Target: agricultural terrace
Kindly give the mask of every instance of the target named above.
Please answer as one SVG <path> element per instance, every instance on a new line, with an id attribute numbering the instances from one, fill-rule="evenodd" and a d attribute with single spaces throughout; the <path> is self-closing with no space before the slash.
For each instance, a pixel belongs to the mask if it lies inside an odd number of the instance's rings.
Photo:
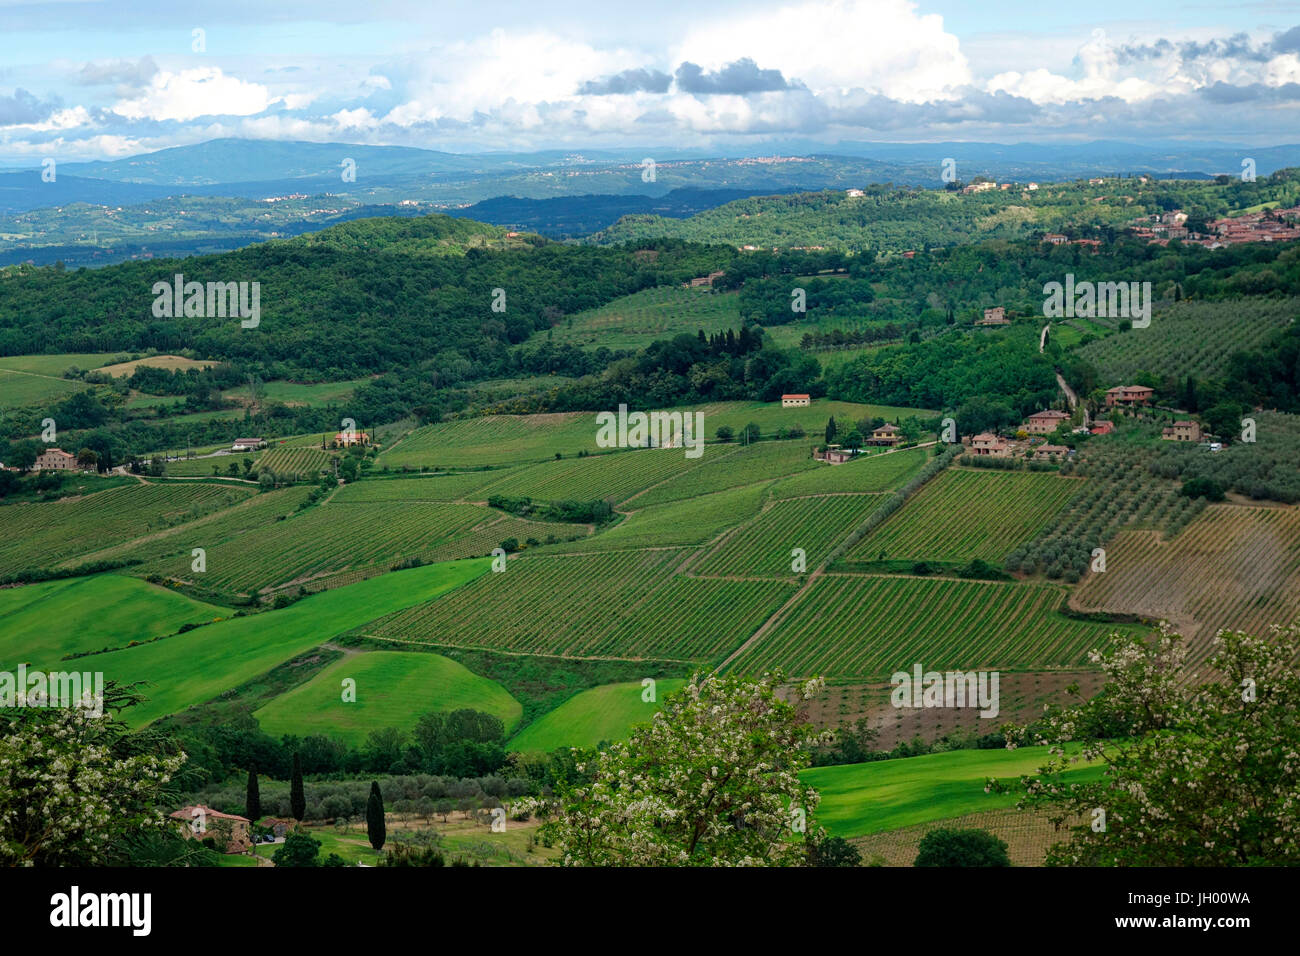
<path id="1" fill-rule="evenodd" d="M 1181 380 L 1190 374 L 1200 381 L 1219 377 L 1226 369 L 1228 360 L 1235 351 L 1259 349 L 1268 337 L 1288 324 L 1300 313 L 1300 299 L 1275 300 L 1253 297 L 1248 299 L 1207 302 L 1181 302 L 1153 316 L 1149 327 L 1107 337 L 1080 347 L 1075 352 L 1097 368 L 1102 380 L 1108 382 L 1130 381 L 1138 372 L 1148 372 L 1161 377 L 1175 377 Z"/>
<path id="2" fill-rule="evenodd" d="M 927 483 L 897 512 L 866 537 L 850 552 L 849 561 L 906 560 L 963 563 L 976 558 L 999 564 L 1010 549 L 1035 535 L 1078 489 L 1080 482 L 1048 473 L 949 468 Z"/>
<path id="3" fill-rule="evenodd" d="M 370 732 L 392 727 L 410 732 L 423 714 L 468 708 L 499 717 L 508 732 L 522 717 L 522 705 L 497 683 L 475 674 L 457 662 L 437 654 L 417 652 L 377 651 L 351 654 L 325 668 L 308 681 L 275 698 L 253 713 L 263 731 L 273 736 L 322 734 L 361 747 Z M 341 691 L 345 678 L 355 681 L 356 700 L 344 702 Z"/>
<path id="4" fill-rule="evenodd" d="M 684 333 L 693 334 L 701 328 L 708 335 L 730 329 L 739 330 L 742 324 L 739 313 L 738 293 L 713 293 L 708 288 L 672 286 L 659 286 L 618 298 L 604 305 L 566 318 L 546 334 L 557 345 L 573 345 L 586 348 L 641 349 L 656 341 Z"/>
<path id="5" fill-rule="evenodd" d="M 107 680 L 150 682 L 143 690 L 148 699 L 124 716 L 135 727 L 214 698 L 335 637 L 354 630 L 373 618 L 422 601 L 429 601 L 489 571 L 491 561 L 482 559 L 420 567 L 386 574 L 349 586 L 306 597 L 285 608 L 221 621 L 173 637 L 88 658 Z"/>
<path id="6" fill-rule="evenodd" d="M 753 673 L 779 668 L 796 677 L 819 675 L 881 679 L 920 662 L 927 670 L 1034 669 L 1083 665 L 1088 651 L 1103 644 L 1114 626 L 1069 618 L 1059 612 L 1066 595 L 1065 588 L 1049 585 L 903 577 L 829 574 L 816 579 L 765 633 L 728 665 L 729 670 Z"/>
<path id="7" fill-rule="evenodd" d="M 793 593 L 793 586 L 784 582 L 708 580 L 674 576 L 674 571 L 691 552 L 677 549 L 618 551 L 606 554 L 523 558 L 509 563 L 505 572 L 488 575 L 443 600 L 403 611 L 367 625 L 365 635 L 399 641 L 557 656 L 617 659 L 651 659 L 680 662 L 712 662 L 742 642 Z"/>
<path id="8" fill-rule="evenodd" d="M 1170 621 L 1193 644 L 1195 660 L 1203 658 L 1215 633 L 1224 626 L 1262 636 L 1272 624 L 1290 624 L 1300 617 L 1300 507 L 1251 507 L 1229 504 L 1209 505 L 1181 534 L 1167 543 L 1154 531 L 1121 531 L 1106 547 L 1107 565 L 1105 573 L 1090 573 L 1071 597 L 1071 606 L 1081 610 L 1131 614 Z"/>
<path id="9" fill-rule="evenodd" d="M 303 582 L 342 571 L 391 565 L 413 558 L 434 562 L 487 555 L 509 537 L 522 542 L 529 538 L 562 537 L 586 534 L 585 526 L 530 521 L 475 505 L 432 502 L 390 503 L 329 503 L 309 509 L 259 530 L 253 549 L 240 539 L 208 544 L 201 535 L 193 538 L 193 546 L 207 548 L 207 569 L 202 575 L 192 572 L 188 553 L 158 561 L 146 570 L 224 593 L 250 593 Z"/>
<path id="10" fill-rule="evenodd" d="M 602 743 L 627 740 L 635 725 L 651 720 L 668 695 L 678 692 L 687 683 L 682 679 L 658 679 L 655 684 L 654 700 L 644 700 L 647 690 L 640 681 L 602 685 L 582 691 L 530 724 L 508 743 L 509 750 L 525 753 L 549 753 L 560 747 L 594 748 Z"/>
<path id="11" fill-rule="evenodd" d="M 693 573 L 711 576 L 765 575 L 772 576 L 789 576 L 798 572 L 792 571 L 793 549 L 805 551 L 806 571 L 813 571 L 828 557 L 832 550 L 866 519 L 884 500 L 882 495 L 829 495 L 786 499 L 771 503 L 759 516 L 728 536 L 700 562 L 692 568 Z"/>
<path id="12" fill-rule="evenodd" d="M 52 668 L 66 655 L 96 651 L 173 634 L 182 626 L 202 624 L 231 615 L 226 609 L 199 602 L 141 580 L 108 573 L 0 589 L 0 618 L 5 622 L 0 632 L 0 668 L 10 670 L 23 661 L 35 667 Z M 76 621 L 75 627 L 51 626 L 51 621 Z"/>
<path id="13" fill-rule="evenodd" d="M 118 486 L 84 496 L 39 503 L 0 504 L 0 575 L 27 569 L 51 568 L 62 561 L 102 548 L 105 542 L 134 538 L 189 521 L 237 503 L 256 493 L 250 488 L 197 483 L 169 484 L 142 483 Z"/>

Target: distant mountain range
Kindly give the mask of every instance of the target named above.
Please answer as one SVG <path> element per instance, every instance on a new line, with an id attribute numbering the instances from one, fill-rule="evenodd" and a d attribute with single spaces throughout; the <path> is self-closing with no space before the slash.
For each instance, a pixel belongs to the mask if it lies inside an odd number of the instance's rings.
<path id="1" fill-rule="evenodd" d="M 231 139 L 222 139 L 109 161 L 61 163 L 48 183 L 37 169 L 0 171 L 0 264 L 20 261 L 98 264 L 144 255 L 185 255 L 305 232 L 357 216 L 438 211 L 562 239 L 581 238 L 606 229 L 626 215 L 639 214 L 681 219 L 747 196 L 861 187 L 874 183 L 939 188 L 944 160 L 953 159 L 957 178 L 966 182 L 980 174 L 997 179 L 1053 181 L 1140 171 L 1161 178 L 1207 179 L 1217 174 L 1240 175 L 1243 161 L 1252 160 L 1258 177 L 1300 163 L 1300 144 L 1258 148 L 1216 143 L 1098 141 L 1078 144 L 894 143 L 792 141 L 763 145 L 764 156 L 745 155 L 737 146 L 707 152 L 652 148 L 460 154 L 405 147 Z M 230 200 L 220 220 L 202 215 L 213 197 Z M 155 204 L 166 199 L 172 220 L 160 222 Z"/>

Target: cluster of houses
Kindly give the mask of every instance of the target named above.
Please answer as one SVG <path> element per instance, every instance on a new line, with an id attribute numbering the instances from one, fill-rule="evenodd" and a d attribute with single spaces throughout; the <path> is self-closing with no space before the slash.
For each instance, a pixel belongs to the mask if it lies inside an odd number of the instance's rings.
<path id="1" fill-rule="evenodd" d="M 1188 217 L 1181 209 L 1132 220 L 1129 224 L 1134 235 L 1148 240 L 1151 244 L 1166 245 L 1172 239 L 1213 248 L 1242 243 L 1283 241 L 1300 239 L 1300 228 L 1296 221 L 1300 216 L 1300 205 L 1289 209 L 1265 211 L 1218 219 L 1208 222 L 1206 233 L 1192 232 L 1186 225 Z"/>

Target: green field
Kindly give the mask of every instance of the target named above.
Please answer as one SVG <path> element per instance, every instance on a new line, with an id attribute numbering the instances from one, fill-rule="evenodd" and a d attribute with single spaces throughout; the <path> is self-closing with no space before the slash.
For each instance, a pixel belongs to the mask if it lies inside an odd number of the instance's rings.
<path id="1" fill-rule="evenodd" d="M 365 480 L 345 485 L 336 492 L 333 501 L 341 503 L 368 502 L 393 502 L 486 500 L 486 495 L 478 492 L 488 485 L 500 481 L 504 475 L 521 469 L 494 469 L 462 473 L 429 475 L 417 478 L 384 478 L 372 475 Z"/>
<path id="2" fill-rule="evenodd" d="M 884 500 L 881 495 L 829 495 L 818 497 L 793 498 L 774 502 L 755 519 L 728 536 L 692 570 L 698 574 L 720 576 L 745 575 L 788 576 L 792 575 L 793 549 L 804 550 L 805 570 L 810 572 L 823 562 L 837 545 L 866 520 L 867 516 Z"/>
<path id="3" fill-rule="evenodd" d="M 306 597 L 286 608 L 226 620 L 174 637 L 85 659 L 84 665 L 103 672 L 106 680 L 150 682 L 143 691 L 149 700 L 127 712 L 128 721 L 138 726 L 213 698 L 330 639 L 354 629 L 375 618 L 423 601 L 432 601 L 488 571 L 490 561 L 478 560 L 425 566 L 384 575 L 349 586 Z"/>
<path id="4" fill-rule="evenodd" d="M 509 563 L 505 572 L 489 574 L 443 601 L 411 607 L 366 626 L 367 635 L 430 644 L 562 656 L 709 663 L 744 641 L 793 591 L 793 585 L 781 582 L 709 580 L 675 576 L 674 571 L 691 552 L 680 548 L 587 555 L 526 557 Z"/>
<path id="5" fill-rule="evenodd" d="M 43 405 L 66 398 L 76 392 L 88 390 L 92 387 L 82 382 L 37 374 L 0 368 L 0 408 L 12 408 Z"/>
<path id="6" fill-rule="evenodd" d="M 57 354 L 37 354 L 10 356 L 0 356 L 0 369 L 13 370 L 60 378 L 70 368 L 76 367 L 82 370 L 91 370 L 120 361 L 126 360 L 129 356 L 123 353 L 59 353 Z"/>
<path id="7" fill-rule="evenodd" d="M 592 500 L 600 498 L 617 503 L 646 488 L 697 469 L 704 461 L 729 456 L 735 447 L 708 446 L 698 458 L 687 457 L 683 449 L 641 449 L 542 463 L 521 469 L 512 469 L 501 477 L 478 490 L 479 495 L 525 496 L 543 500 Z"/>
<path id="8" fill-rule="evenodd" d="M 306 384 L 275 380 L 263 383 L 261 389 L 263 401 L 278 402 L 289 405 L 323 405 L 342 402 L 352 397 L 356 387 L 369 379 L 361 378 L 349 380 L 312 384 Z M 246 401 L 250 400 L 248 385 L 224 392 L 226 397 Z"/>
<path id="9" fill-rule="evenodd" d="M 849 561 L 907 560 L 958 563 L 979 559 L 998 564 L 1014 547 L 1030 539 L 1049 523 L 1079 489 L 1082 482 L 1050 473 L 1018 472 L 969 469 L 949 469 L 936 476 L 851 551 Z"/>
<path id="10" fill-rule="evenodd" d="M 376 651 L 349 655 L 328 667 L 303 684 L 269 702 L 253 714 L 265 732 L 274 736 L 323 734 L 359 747 L 371 731 L 391 727 L 411 731 L 422 714 L 468 708 L 500 717 L 508 733 L 522 716 L 522 706 L 499 684 L 476 675 L 457 662 L 436 654 L 416 652 Z M 355 701 L 344 702 L 342 689 L 345 678 L 355 681 Z"/>
<path id="11" fill-rule="evenodd" d="M 43 503 L 21 503 L 0 505 L 0 568 L 7 572 L 28 568 L 47 568 L 103 547 L 105 543 L 138 537 L 190 521 L 242 501 L 255 492 L 250 488 L 190 482 L 170 484 L 152 483 L 119 486 L 84 496 Z"/>
<path id="12" fill-rule="evenodd" d="M 203 603 L 138 579 L 111 574 L 66 579 L 0 589 L 0 663 L 9 668 L 22 661 L 37 667 L 53 668 L 65 654 L 100 650 L 105 647 L 124 647 L 130 643 L 173 634 L 183 625 L 204 623 L 231 616 L 233 611 Z"/>
<path id="13" fill-rule="evenodd" d="M 1023 775 L 1036 773 L 1049 756 L 1043 748 L 1026 747 L 1014 750 L 963 750 L 865 763 L 808 769 L 800 775 L 803 782 L 815 788 L 822 798 L 815 817 L 831 836 L 850 838 L 992 809 L 1015 807 L 1018 795 L 985 793 L 986 778 L 993 777 L 1013 782 Z M 1065 775 L 1068 781 L 1081 783 L 1100 778 L 1104 768 L 1100 763 L 1082 764 Z"/>
<path id="14" fill-rule="evenodd" d="M 741 324 L 737 293 L 713 293 L 706 287 L 660 286 L 618 298 L 601 307 L 576 314 L 560 321 L 549 334 L 555 345 L 574 345 L 587 348 L 640 349 L 659 339 L 667 339 L 682 333 L 694 334 L 702 328 L 706 335 L 729 329 L 740 330 Z"/>
<path id="15" fill-rule="evenodd" d="M 667 696 L 680 690 L 687 683 L 681 679 L 664 679 L 656 681 L 654 702 L 643 701 L 644 688 L 640 681 L 598 686 L 581 692 L 532 723 L 511 740 L 508 746 L 511 751 L 546 753 L 561 747 L 593 748 L 601 743 L 626 740 L 636 724 L 649 721 Z"/>
<path id="16" fill-rule="evenodd" d="M 1057 612 L 1066 595 L 1064 588 L 1048 585 L 860 575 L 827 575 L 817 580 L 769 631 L 728 666 L 731 671 L 754 673 L 779 667 L 795 677 L 819 675 L 880 679 L 921 662 L 927 669 L 995 669 L 1020 670 L 1083 665 L 1090 649 L 1101 646 L 1118 626 L 1069 618 Z"/>

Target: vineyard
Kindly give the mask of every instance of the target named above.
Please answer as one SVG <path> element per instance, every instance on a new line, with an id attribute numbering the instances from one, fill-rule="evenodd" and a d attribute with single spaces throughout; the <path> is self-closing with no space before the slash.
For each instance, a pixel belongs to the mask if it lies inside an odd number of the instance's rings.
<path id="1" fill-rule="evenodd" d="M 315 447 L 293 447 L 285 445 L 273 447 L 265 451 L 258 460 L 256 468 L 258 472 L 269 471 L 282 480 L 295 476 L 304 480 L 313 480 L 323 472 L 332 471 L 334 456 L 328 452 Z"/>
<path id="2" fill-rule="evenodd" d="M 1300 313 L 1300 299 L 1272 300 L 1254 297 L 1247 300 L 1232 300 L 1217 302 L 1181 302 L 1154 316 L 1149 327 L 1107 337 L 1078 348 L 1076 353 L 1096 367 L 1105 381 L 1118 383 L 1132 379 L 1139 371 L 1182 379 L 1190 374 L 1200 380 L 1219 376 L 1225 369 L 1229 358 L 1235 351 L 1257 349 L 1271 334 L 1285 326 Z"/>
<path id="3" fill-rule="evenodd" d="M 765 484 L 754 484 L 748 486 L 648 507 L 636 511 L 619 523 L 589 538 L 554 547 L 551 551 L 580 551 L 584 552 L 693 545 L 701 545 L 758 514 L 766 492 Z"/>
<path id="4" fill-rule="evenodd" d="M 133 538 L 185 523 L 243 500 L 253 494 L 252 489 L 200 483 L 170 484 L 143 483 L 116 487 L 82 497 L 66 498 L 55 502 L 0 505 L 0 576 L 31 568 L 50 568 L 61 562 L 103 547 L 105 542 Z"/>
<path id="5" fill-rule="evenodd" d="M 821 465 L 811 458 L 812 444 L 802 441 L 762 442 L 748 446 L 736 445 L 709 445 L 701 458 L 696 460 L 697 466 L 626 500 L 625 507 L 639 508 L 716 492 L 752 484 L 813 469 Z"/>
<path id="6" fill-rule="evenodd" d="M 849 561 L 862 562 L 894 559 L 959 563 L 977 559 L 999 563 L 1010 548 L 1036 534 L 1078 489 L 1079 482 L 1044 473 L 987 471 L 948 469 L 924 486 L 902 509 L 859 543 L 850 554 Z"/>
<path id="7" fill-rule="evenodd" d="M 0 409 L 30 406 L 44 406 L 51 402 L 66 398 L 75 392 L 87 390 L 88 386 L 81 382 L 33 373 L 0 368 Z"/>
<path id="8" fill-rule="evenodd" d="M 250 593 L 346 570 L 391 565 L 415 558 L 428 562 L 486 555 L 508 538 L 542 540 L 548 535 L 563 538 L 586 533 L 582 526 L 528 521 L 470 504 L 415 502 L 407 503 L 333 503 L 316 507 L 262 528 L 253 540 L 234 539 L 210 544 L 201 534 L 193 538 L 192 545 L 207 548 L 205 573 L 193 573 L 188 553 L 145 565 L 146 571 L 189 581 L 206 588 L 229 593 Z"/>
<path id="9" fill-rule="evenodd" d="M 702 575 L 717 576 L 755 575 L 788 576 L 798 572 L 792 570 L 792 549 L 802 549 L 805 553 L 805 570 L 812 571 L 827 558 L 834 547 L 847 537 L 884 499 L 879 495 L 830 495 L 781 500 L 772 504 L 755 519 L 727 537 L 691 571 Z"/>
<path id="10" fill-rule="evenodd" d="M 478 490 L 479 495 L 525 496 L 541 500 L 590 500 L 601 498 L 616 503 L 627 498 L 636 492 L 673 477 L 689 473 L 714 457 L 725 457 L 733 451 L 729 447 L 709 446 L 699 458 L 687 458 L 683 449 L 641 449 L 547 462 L 520 469 L 512 469 L 502 477 Z"/>
<path id="11" fill-rule="evenodd" d="M 861 455 L 841 465 L 820 465 L 813 470 L 783 479 L 774 486 L 774 495 L 782 498 L 841 492 L 877 493 L 891 490 L 903 484 L 917 473 L 925 463 L 928 453 L 925 448 L 901 451 Z"/>
<path id="12" fill-rule="evenodd" d="M 374 502 L 486 500 L 486 495 L 479 492 L 487 485 L 500 480 L 509 470 L 500 469 L 448 474 L 440 474 L 414 478 L 379 479 L 372 476 L 364 481 L 347 484 L 337 491 L 332 500 L 337 503 Z"/>
<path id="13" fill-rule="evenodd" d="M 391 469 L 475 467 L 552 459 L 558 451 L 567 457 L 576 455 L 581 450 L 593 453 L 599 450 L 595 443 L 597 428 L 594 413 L 556 413 L 518 416 L 511 415 L 489 416 L 438 423 L 419 428 L 381 453 L 378 463 Z"/>
<path id="14" fill-rule="evenodd" d="M 817 579 L 775 626 L 729 665 L 730 670 L 751 673 L 780 667 L 792 676 L 818 675 L 884 679 L 919 662 L 928 670 L 1033 669 L 1082 665 L 1089 649 L 1099 646 L 1116 626 L 1070 619 L 1059 612 L 1066 590 L 1049 585 L 833 574 Z"/>
<path id="15" fill-rule="evenodd" d="M 551 335 L 556 345 L 574 345 L 587 348 L 603 347 L 615 350 L 644 348 L 654 341 L 683 333 L 693 334 L 702 328 L 706 335 L 728 329 L 739 330 L 741 326 L 737 294 L 714 294 L 706 288 L 687 288 L 679 286 L 659 286 L 619 298 L 603 306 L 568 317 L 553 328 Z"/>
<path id="16" fill-rule="evenodd" d="M 527 558 L 510 562 L 505 572 L 490 574 L 439 601 L 402 611 L 366 626 L 366 635 L 441 646 L 477 647 L 520 653 L 603 658 L 712 661 L 742 642 L 793 593 L 793 586 L 773 581 L 739 582 L 683 578 L 673 573 L 689 552 L 678 549 L 616 552 L 601 555 Z"/>
<path id="17" fill-rule="evenodd" d="M 1248 507 L 1227 504 L 1211 505 L 1176 538 L 1166 544 L 1154 531 L 1123 531 L 1108 545 L 1106 573 L 1090 573 L 1071 598 L 1071 605 L 1081 610 L 1132 614 L 1169 621 L 1195 644 L 1197 658 L 1204 656 L 1212 638 L 1219 628 L 1230 627 L 1263 636 L 1270 624 L 1289 624 L 1300 618 L 1300 508 Z"/>

